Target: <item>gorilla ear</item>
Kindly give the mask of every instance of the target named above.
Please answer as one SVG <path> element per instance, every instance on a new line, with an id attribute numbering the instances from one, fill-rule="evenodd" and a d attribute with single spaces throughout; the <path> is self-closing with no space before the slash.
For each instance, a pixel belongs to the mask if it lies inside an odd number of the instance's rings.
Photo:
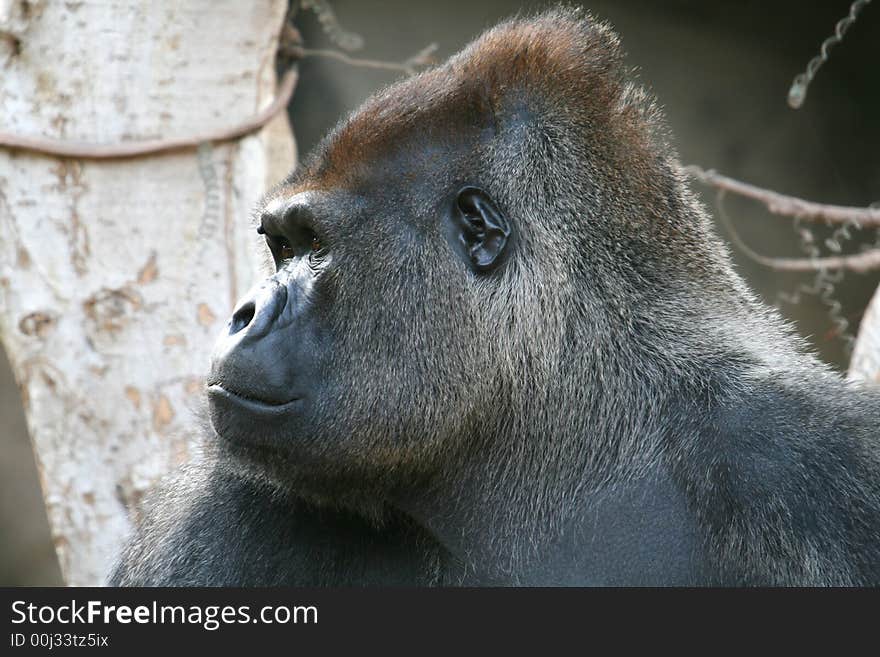
<path id="1" fill-rule="evenodd" d="M 466 187 L 458 193 L 453 211 L 454 220 L 458 243 L 464 248 L 464 255 L 474 271 L 483 272 L 489 271 L 500 265 L 510 234 L 510 224 L 485 191 L 474 187 Z"/>

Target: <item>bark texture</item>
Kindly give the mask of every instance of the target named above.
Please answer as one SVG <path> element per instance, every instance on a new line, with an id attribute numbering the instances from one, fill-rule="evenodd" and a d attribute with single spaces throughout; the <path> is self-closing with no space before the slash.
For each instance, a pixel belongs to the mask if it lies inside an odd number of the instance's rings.
<path id="1" fill-rule="evenodd" d="M 258 133 L 235 142 L 153 157 L 109 162 L 77 161 L 0 149 L 0 335 L 20 388 L 62 571 L 69 585 L 101 584 L 130 528 L 130 510 L 161 475 L 191 455 L 195 409 L 199 404 L 211 346 L 237 297 L 249 286 L 259 268 L 255 235 L 251 235 L 249 212 L 260 193 L 290 170 L 296 155 L 284 113 Z M 239 123 L 270 102 L 275 92 L 275 52 L 287 5 L 284 0 L 252 2 L 113 0 L 48 1 L 0 0 L 0 124 L 7 133 L 103 143 L 186 136 Z"/>
<path id="2" fill-rule="evenodd" d="M 850 378 L 872 382 L 880 385 L 880 287 L 878 287 L 862 318 L 849 369 Z"/>

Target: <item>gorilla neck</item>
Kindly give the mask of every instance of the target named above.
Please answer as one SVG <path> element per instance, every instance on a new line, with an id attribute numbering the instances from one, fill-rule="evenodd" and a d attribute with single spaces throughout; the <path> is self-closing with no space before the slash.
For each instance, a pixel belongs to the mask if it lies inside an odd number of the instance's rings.
<path id="1" fill-rule="evenodd" d="M 622 356 L 611 347 L 622 342 L 610 336 L 608 349 L 584 350 L 556 368 L 557 381 L 578 381 L 572 370 L 591 373 L 576 389 L 565 385 L 523 386 L 521 398 L 510 403 L 523 412 L 496 424 L 484 423 L 484 434 L 465 439 L 469 449 L 447 463 L 426 488 L 397 497 L 392 503 L 420 524 L 480 579 L 497 582 L 526 581 L 532 576 L 543 582 L 624 583 L 630 580 L 616 568 L 624 562 L 644 573 L 655 567 L 685 584 L 696 580 L 701 565 L 690 558 L 696 554 L 697 531 L 678 487 L 673 483 L 669 465 L 680 446 L 698 433 L 697 418 L 707 418 L 726 390 L 736 389 L 730 379 L 755 357 L 681 343 L 681 332 L 666 336 L 667 353 L 631 353 Z M 549 433 L 544 408 L 560 409 Z M 684 555 L 681 563 L 660 564 L 661 559 Z M 656 335 L 648 335 L 648 344 L 663 344 Z M 573 567 L 571 578 L 561 572 Z"/>
<path id="2" fill-rule="evenodd" d="M 533 427 L 546 426 L 546 419 L 522 417 L 502 424 L 496 431 L 468 440 L 472 448 L 450 463 L 425 487 L 399 496 L 391 503 L 416 521 L 462 564 L 464 581 L 469 575 L 484 583 L 525 583 L 530 580 L 565 583 L 602 583 L 616 572 L 614 564 L 606 563 L 623 549 L 679 541 L 691 542 L 694 533 L 684 520 L 684 504 L 674 489 L 661 455 L 663 438 L 659 430 L 663 391 L 652 392 L 621 381 L 630 393 L 612 391 L 613 384 L 606 379 L 604 396 L 583 400 L 592 407 L 577 409 L 577 398 L 538 401 L 535 407 L 566 408 L 570 416 L 557 418 L 557 431 L 538 433 Z M 630 400 L 625 414 L 604 400 Z M 662 554 L 692 554 L 694 550 L 662 547 Z M 607 546 L 597 552 L 596 543 Z"/>
<path id="3" fill-rule="evenodd" d="M 560 467 L 547 458 L 541 464 L 536 460 L 533 475 L 495 466 L 460 468 L 457 476 L 447 476 L 395 505 L 421 526 L 453 557 L 446 564 L 443 580 L 447 584 L 546 584 L 570 585 L 651 583 L 654 571 L 658 582 L 689 584 L 699 581 L 687 556 L 697 553 L 697 531 L 686 509 L 684 501 L 661 460 L 646 461 L 639 467 L 632 463 L 624 476 L 601 480 L 599 464 L 582 461 L 580 477 L 576 476 L 574 464 L 562 465 L 568 481 L 551 476 Z"/>

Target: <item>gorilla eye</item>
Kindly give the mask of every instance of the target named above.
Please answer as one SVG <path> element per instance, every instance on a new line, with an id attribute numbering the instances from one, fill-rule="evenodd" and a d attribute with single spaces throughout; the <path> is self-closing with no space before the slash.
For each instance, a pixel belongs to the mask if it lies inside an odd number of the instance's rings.
<path id="1" fill-rule="evenodd" d="M 323 244 L 321 240 L 316 235 L 312 235 L 310 246 L 311 251 L 314 253 L 320 252 L 323 248 Z"/>
<path id="2" fill-rule="evenodd" d="M 288 260 L 294 258 L 294 250 L 292 246 L 288 240 L 284 238 L 276 238 L 279 255 L 280 260 Z"/>

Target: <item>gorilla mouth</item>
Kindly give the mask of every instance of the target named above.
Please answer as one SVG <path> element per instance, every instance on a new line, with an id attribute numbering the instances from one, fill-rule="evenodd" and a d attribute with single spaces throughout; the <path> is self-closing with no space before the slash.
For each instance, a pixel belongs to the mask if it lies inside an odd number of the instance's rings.
<path id="1" fill-rule="evenodd" d="M 244 395 L 240 393 L 229 390 L 218 384 L 212 384 L 207 387 L 208 394 L 211 401 L 223 400 L 228 404 L 232 404 L 254 412 L 282 413 L 301 400 L 301 398 L 297 397 L 284 401 L 265 400 Z"/>
<path id="2" fill-rule="evenodd" d="M 233 445 L 257 446 L 278 448 L 286 444 L 286 439 L 301 420 L 305 399 L 298 397 L 283 401 L 250 397 L 238 392 L 234 392 L 216 383 L 209 383 L 207 390 L 209 401 L 209 415 L 211 424 L 217 436 L 227 443 Z"/>

